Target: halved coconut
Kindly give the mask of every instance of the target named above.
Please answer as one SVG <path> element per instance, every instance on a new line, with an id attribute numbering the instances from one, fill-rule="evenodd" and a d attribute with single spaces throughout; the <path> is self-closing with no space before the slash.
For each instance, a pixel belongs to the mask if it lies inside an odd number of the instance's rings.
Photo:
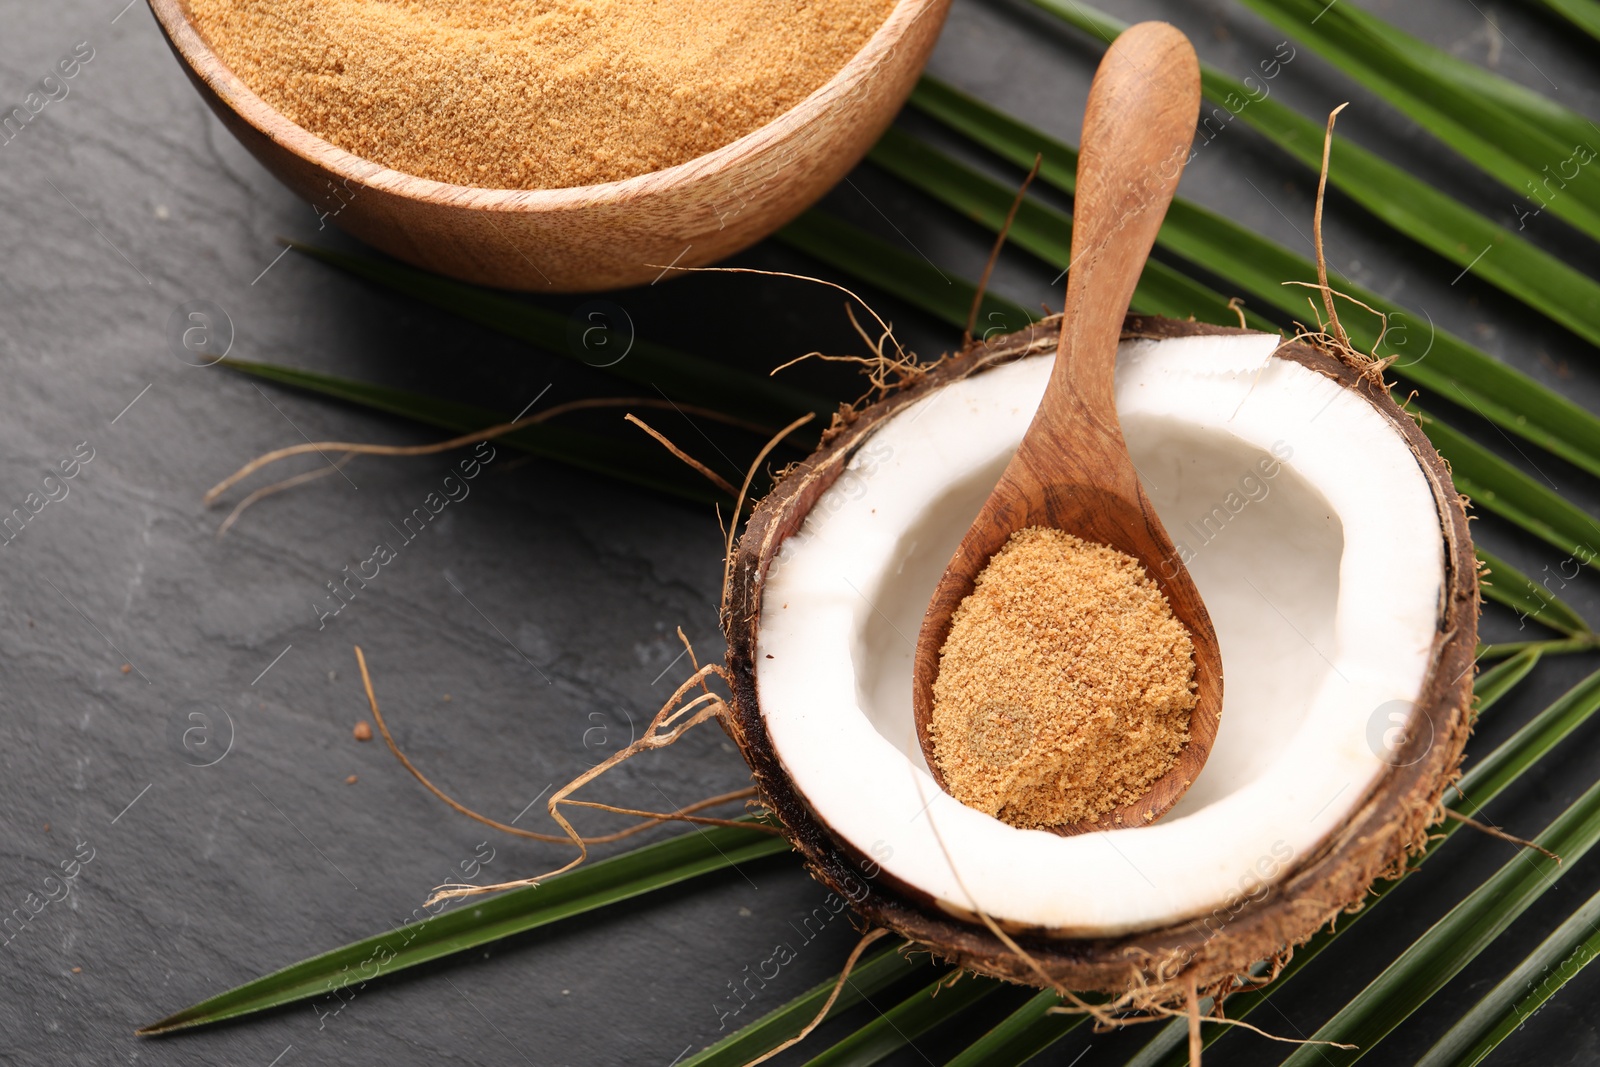
<path id="1" fill-rule="evenodd" d="M 1192 323 L 1130 317 L 1118 356 L 1117 399 L 1125 436 L 1148 493 L 1215 619 L 1227 683 L 1220 728 L 1209 762 L 1181 803 L 1157 824 L 1068 837 L 1013 827 L 962 805 L 934 784 L 915 736 L 911 706 L 912 646 L 937 577 L 1020 440 L 1043 391 L 1057 343 L 1058 319 L 965 351 L 908 388 L 848 418 L 757 507 L 736 551 L 725 625 L 734 690 L 733 729 L 766 800 L 816 876 L 851 901 L 861 915 L 973 970 L 1028 983 L 1049 979 L 1069 989 L 1132 993 L 1139 1004 L 1173 999 L 1189 981 L 1222 993 L 1255 963 L 1277 957 L 1349 907 L 1421 842 L 1460 760 L 1468 729 L 1478 604 L 1474 558 L 1462 505 L 1438 454 L 1368 369 L 1299 341 Z M 980 921 L 981 912 L 1015 937 L 1032 961 L 1011 950 Z"/>

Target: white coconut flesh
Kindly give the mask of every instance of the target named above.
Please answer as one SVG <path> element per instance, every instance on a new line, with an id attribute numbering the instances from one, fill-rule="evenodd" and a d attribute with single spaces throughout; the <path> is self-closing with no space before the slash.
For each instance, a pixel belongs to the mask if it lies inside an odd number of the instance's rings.
<path id="1" fill-rule="evenodd" d="M 1125 341 L 1117 356 L 1117 404 L 1126 438 L 1153 506 L 1182 551 L 1216 627 L 1226 679 L 1220 728 L 1206 767 L 1177 807 L 1155 824 L 1068 837 L 1010 826 L 960 803 L 935 785 L 916 740 L 911 703 L 913 649 L 925 606 L 947 561 L 1021 439 L 1045 387 L 1052 355 L 1032 357 L 957 381 L 882 422 L 773 561 L 763 595 L 756 661 L 759 705 L 777 758 L 813 811 L 847 845 L 950 910 L 1068 936 L 1112 936 L 1205 915 L 1286 876 L 1353 812 L 1389 766 L 1387 748 L 1428 673 L 1446 579 L 1440 515 L 1427 480 L 1397 428 L 1360 396 L 1292 360 L 1272 357 L 1280 339 L 1264 334 Z"/>

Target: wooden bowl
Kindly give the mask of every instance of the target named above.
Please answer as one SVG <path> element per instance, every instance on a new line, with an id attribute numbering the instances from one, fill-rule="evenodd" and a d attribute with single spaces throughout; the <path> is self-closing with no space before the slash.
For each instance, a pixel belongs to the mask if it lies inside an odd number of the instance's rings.
<path id="1" fill-rule="evenodd" d="M 647 283 L 661 276 L 666 265 L 695 266 L 715 262 L 768 236 L 822 196 L 864 156 L 906 100 L 937 40 L 950 0 L 901 0 L 864 47 L 826 83 L 790 111 L 720 149 L 676 166 L 616 182 L 552 190 L 504 190 L 455 185 L 408 175 L 351 154 L 293 123 L 245 86 L 211 49 L 192 23 L 184 0 L 149 0 L 151 9 L 196 88 L 228 129 L 269 171 L 347 232 L 406 262 L 470 282 L 522 290 L 591 291 Z"/>

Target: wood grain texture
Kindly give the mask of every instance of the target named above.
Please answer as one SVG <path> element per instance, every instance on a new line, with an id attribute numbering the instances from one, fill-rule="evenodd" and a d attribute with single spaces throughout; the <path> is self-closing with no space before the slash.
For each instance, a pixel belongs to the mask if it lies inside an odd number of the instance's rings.
<path id="1" fill-rule="evenodd" d="M 1118 340 L 1132 295 L 1178 182 L 1192 140 L 1200 101 L 1199 63 L 1186 37 L 1167 23 L 1150 22 L 1133 26 L 1118 37 L 1100 64 L 1089 92 L 1075 198 L 1071 267 L 1055 363 L 1044 397 L 1016 453 L 947 567 L 926 611 L 917 641 L 912 703 L 920 741 L 935 779 L 945 788 L 931 735 L 933 688 L 952 615 L 974 588 L 976 577 L 1016 530 L 1036 526 L 1051 527 L 1122 550 L 1142 563 L 1192 637 L 1198 703 L 1191 714 L 1189 738 L 1173 766 L 1143 797 L 1089 820 L 1052 827 L 1062 835 L 1153 821 L 1171 808 L 1199 775 L 1215 738 L 1222 701 L 1221 659 L 1215 632 L 1201 597 L 1145 494 L 1123 438 L 1115 406 L 1114 373 Z"/>
<path id="2" fill-rule="evenodd" d="M 192 82 L 221 121 L 264 166 L 299 195 L 329 211 L 329 220 L 358 238 L 408 263 L 470 282 L 506 288 L 542 291 L 593 291 L 649 283 L 668 265 L 697 266 L 715 262 L 766 237 L 811 205 L 846 174 L 877 140 L 908 96 L 936 42 L 951 0 L 902 0 L 852 61 L 796 107 L 727 146 L 678 166 L 616 182 L 557 190 L 495 190 L 448 184 L 408 175 L 351 154 L 294 124 L 245 86 L 219 58 L 194 27 L 183 0 L 148 0 L 152 11 Z"/>

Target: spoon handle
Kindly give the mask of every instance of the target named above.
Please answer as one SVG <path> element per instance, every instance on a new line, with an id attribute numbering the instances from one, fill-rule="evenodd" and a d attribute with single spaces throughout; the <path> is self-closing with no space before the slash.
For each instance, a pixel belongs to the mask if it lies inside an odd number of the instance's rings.
<path id="1" fill-rule="evenodd" d="M 929 768 L 944 787 L 932 733 L 933 688 L 953 615 L 989 562 L 1015 532 L 1033 525 L 1053 528 L 1124 553 L 1141 562 L 1193 639 L 1197 704 L 1181 759 L 1139 799 L 1109 814 L 1110 824 L 1091 821 L 1052 829 L 1065 834 L 1157 818 L 1176 803 L 1204 764 L 1214 737 L 1222 699 L 1221 663 L 1215 633 L 1198 591 L 1144 492 L 1123 437 L 1115 404 L 1114 375 L 1118 341 L 1134 289 L 1175 190 L 1193 137 L 1200 96 L 1198 60 L 1187 40 L 1171 25 L 1152 22 L 1130 27 L 1114 42 L 1097 70 L 1088 98 L 1078 173 L 1071 265 L 1057 352 L 1042 401 L 1011 460 L 954 553 L 929 602 L 918 637 L 913 672 L 913 713 Z"/>
<path id="2" fill-rule="evenodd" d="M 1084 431 L 1093 426 L 1099 449 L 1127 455 L 1115 409 L 1113 380 L 1117 342 L 1134 290 L 1176 188 L 1190 149 L 1200 100 L 1199 64 L 1187 37 L 1167 23 L 1147 22 L 1132 26 L 1116 39 L 1099 65 L 1088 96 L 1076 184 L 1070 269 L 1057 357 L 1041 411 L 1058 429 L 1070 429 L 1074 443 L 1090 444 Z"/>

